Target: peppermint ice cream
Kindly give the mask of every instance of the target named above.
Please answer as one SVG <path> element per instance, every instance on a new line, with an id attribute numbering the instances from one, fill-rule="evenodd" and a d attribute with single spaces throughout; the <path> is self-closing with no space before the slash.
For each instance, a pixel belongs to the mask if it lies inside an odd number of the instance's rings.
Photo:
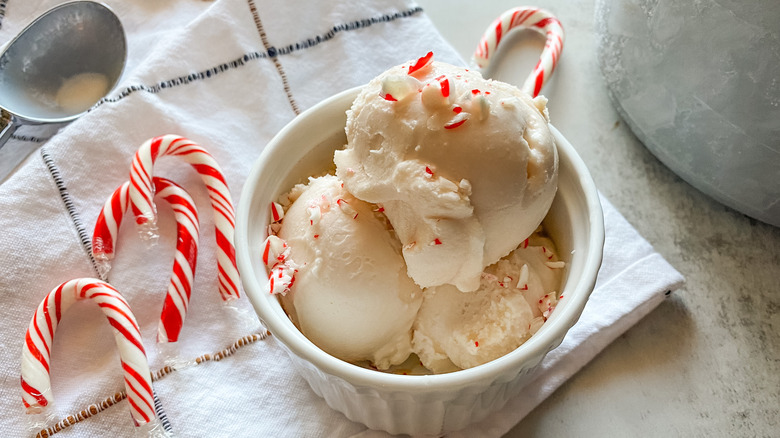
<path id="1" fill-rule="evenodd" d="M 556 256 L 553 242 L 548 238 L 535 234 L 509 255 L 486 269 L 482 275 L 480 286 L 475 292 L 463 293 L 450 284 L 426 289 L 422 305 L 414 325 L 413 350 L 419 357 L 424 366 L 435 373 L 439 373 L 474 367 L 504 355 L 517 348 L 540 328 L 557 302 L 563 264 Z"/>
<path id="2" fill-rule="evenodd" d="M 540 227 L 557 190 L 558 158 L 543 96 L 534 99 L 511 85 L 482 78 L 480 73 L 433 61 L 432 55 L 389 69 L 364 87 L 347 113 L 346 146 L 334 154 L 335 172 L 299 185 L 272 206 L 274 221 L 262 255 L 269 270 L 269 292 L 281 295 L 282 306 L 302 333 L 324 351 L 348 362 L 368 362 L 382 371 L 401 363 L 415 353 L 427 369 L 437 374 L 480 365 L 514 350 L 536 332 L 556 305 L 564 263 L 557 258 L 554 245 Z"/>
<path id="3" fill-rule="evenodd" d="M 337 175 L 357 198 L 382 205 L 402 244 L 409 275 L 422 287 L 451 284 L 463 291 L 473 291 L 479 286 L 482 270 L 510 252 L 534 231 L 548 211 L 557 188 L 557 154 L 552 133 L 549 129 L 545 97 L 533 98 L 509 84 L 485 79 L 477 72 L 433 61 L 429 55 L 412 64 L 396 66 L 381 74 L 365 86 L 347 113 L 347 146 L 334 154 Z"/>
<path id="4" fill-rule="evenodd" d="M 407 276 L 399 241 L 388 230 L 386 218 L 374 211 L 375 206 L 359 200 L 345 190 L 334 175 L 310 179 L 307 185 L 297 186 L 288 196 L 292 203 L 285 215 L 277 235 L 290 247 L 279 267 L 286 265 L 295 267 L 294 281 L 282 298 L 283 307 L 305 336 L 325 351 L 341 359 L 352 362 L 369 361 L 380 370 L 402 362 L 411 354 L 411 327 L 422 301 L 422 290 Z"/>

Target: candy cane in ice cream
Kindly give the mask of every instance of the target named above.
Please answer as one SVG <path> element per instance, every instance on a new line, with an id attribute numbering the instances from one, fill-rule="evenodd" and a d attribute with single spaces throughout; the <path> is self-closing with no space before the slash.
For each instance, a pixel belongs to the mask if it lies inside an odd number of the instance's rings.
<path id="1" fill-rule="evenodd" d="M 112 328 L 120 356 L 127 396 L 134 424 L 139 426 L 158 421 L 155 413 L 153 392 L 150 372 L 138 325 L 128 304 L 119 292 L 110 285 L 98 279 L 82 278 L 68 281 L 57 286 L 44 298 L 33 315 L 26 333 L 21 362 L 21 382 L 23 403 L 28 414 L 41 413 L 53 401 L 50 381 L 51 355 L 55 331 L 63 316 L 70 306 L 77 301 L 89 299 L 96 303 L 103 312 Z"/>
<path id="2" fill-rule="evenodd" d="M 154 164 L 158 158 L 165 156 L 175 156 L 189 163 L 200 175 L 208 191 L 215 219 L 219 277 L 219 289 L 223 300 L 227 301 L 240 297 L 239 288 L 239 274 L 236 266 L 234 241 L 235 227 L 235 213 L 231 196 L 220 167 L 211 155 L 200 146 L 185 138 L 174 135 L 167 135 L 149 139 L 138 150 L 133 160 L 131 169 L 129 194 L 131 205 L 137 224 L 141 227 L 142 235 L 155 232 L 156 222 L 156 214 L 153 202 L 154 188 L 152 176 Z"/>
<path id="3" fill-rule="evenodd" d="M 545 83 L 552 74 L 556 66 L 562 50 L 564 39 L 564 32 L 560 21 L 551 13 L 542 9 L 531 7 L 518 7 L 509 10 L 500 15 L 488 28 L 483 35 L 472 58 L 473 67 L 485 71 L 492 61 L 494 55 L 504 36 L 511 30 L 520 28 L 533 29 L 546 35 L 546 44 L 533 71 L 525 81 L 521 89 L 533 97 L 537 96 Z"/>
<path id="4" fill-rule="evenodd" d="M 198 213 L 193 200 L 185 190 L 174 182 L 164 178 L 154 177 L 153 181 L 157 191 L 156 196 L 167 201 L 173 209 L 177 225 L 177 246 L 172 270 L 158 328 L 157 342 L 177 342 L 187 312 L 197 260 L 199 227 Z M 108 263 L 114 258 L 118 231 L 129 205 L 128 195 L 130 182 L 125 182 L 108 199 L 98 217 L 93 236 L 92 252 L 95 259 L 103 266 L 101 275 L 108 271 Z"/>

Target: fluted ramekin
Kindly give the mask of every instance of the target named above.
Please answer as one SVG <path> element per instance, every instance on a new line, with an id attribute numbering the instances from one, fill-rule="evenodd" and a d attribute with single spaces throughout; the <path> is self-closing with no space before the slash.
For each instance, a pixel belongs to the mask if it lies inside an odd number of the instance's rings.
<path id="1" fill-rule="evenodd" d="M 553 127 L 559 155 L 559 187 L 551 209 L 543 224 L 556 243 L 562 260 L 566 261 L 561 299 L 551 316 L 536 334 L 514 351 L 493 361 L 473 368 L 442 375 L 399 375 L 380 372 L 345 362 L 326 353 L 306 338 L 293 324 L 283 310 L 276 296 L 269 294 L 266 271 L 261 252 L 270 219 L 270 203 L 312 174 L 320 174 L 332 165 L 333 152 L 345 144 L 346 112 L 360 89 L 355 88 L 336 95 L 307 110 L 284 127 L 265 148 L 255 164 L 243 188 L 237 213 L 236 244 L 238 265 L 245 291 L 260 318 L 271 332 L 286 348 L 295 367 L 317 394 L 325 399 L 328 405 L 370 428 L 397 434 L 434 435 L 461 429 L 503 407 L 508 400 L 523 390 L 535 369 L 548 352 L 560 345 L 567 332 L 577 321 L 593 289 L 602 258 L 604 237 L 603 217 L 597 191 L 586 166 L 568 141 Z"/>

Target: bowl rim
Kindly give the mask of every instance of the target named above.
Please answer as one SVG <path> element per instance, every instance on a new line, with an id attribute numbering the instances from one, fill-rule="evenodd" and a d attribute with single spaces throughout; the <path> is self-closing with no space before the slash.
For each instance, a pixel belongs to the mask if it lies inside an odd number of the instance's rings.
<path id="1" fill-rule="evenodd" d="M 312 122 L 324 111 L 344 110 L 349 107 L 362 86 L 358 86 L 338 93 L 318 103 L 297 116 L 280 130 L 265 147 L 254 164 L 243 187 L 237 210 L 236 239 L 237 264 L 245 291 L 255 310 L 270 332 L 294 354 L 315 366 L 322 372 L 339 377 L 355 385 L 394 391 L 415 392 L 429 392 L 435 390 L 445 390 L 472 385 L 478 382 L 492 382 L 499 376 L 521 369 L 520 364 L 535 356 L 543 356 L 562 339 L 579 317 L 594 287 L 603 256 L 604 230 L 603 213 L 595 184 L 585 164 L 570 143 L 550 124 L 558 148 L 559 160 L 564 156 L 575 171 L 573 177 L 583 190 L 590 220 L 589 233 L 589 245 L 583 266 L 583 276 L 577 284 L 574 291 L 566 297 L 571 301 L 554 320 L 549 321 L 550 328 L 538 333 L 512 352 L 479 366 L 444 374 L 420 375 L 402 375 L 380 372 L 355 365 L 332 356 L 309 341 L 292 323 L 286 315 L 282 316 L 264 305 L 270 301 L 254 273 L 249 244 L 249 215 L 258 182 L 264 169 L 273 164 L 269 159 L 291 133 Z"/>

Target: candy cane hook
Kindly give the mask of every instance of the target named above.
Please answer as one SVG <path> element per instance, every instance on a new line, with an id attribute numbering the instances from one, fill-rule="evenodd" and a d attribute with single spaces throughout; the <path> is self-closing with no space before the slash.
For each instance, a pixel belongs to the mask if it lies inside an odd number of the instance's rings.
<path id="1" fill-rule="evenodd" d="M 187 191 L 172 181 L 154 176 L 153 181 L 157 190 L 156 196 L 166 200 L 172 206 L 177 224 L 177 246 L 172 270 L 158 328 L 157 342 L 177 342 L 187 312 L 195 272 L 198 249 L 199 223 L 197 210 L 194 202 Z M 104 267 L 100 272 L 103 277 L 110 267 L 109 263 L 114 257 L 118 231 L 129 205 L 128 195 L 130 182 L 126 182 L 116 190 L 107 201 L 99 215 L 94 231 L 92 251 L 95 259 Z"/>
<path id="2" fill-rule="evenodd" d="M 208 190 L 215 219 L 219 277 L 219 289 L 223 300 L 227 301 L 241 297 L 238 287 L 240 280 L 236 265 L 234 240 L 235 228 L 235 214 L 231 196 L 221 169 L 212 156 L 200 146 L 185 138 L 173 135 L 166 135 L 148 140 L 138 150 L 133 160 L 130 176 L 129 196 L 136 223 L 141 226 L 142 231 L 155 233 L 156 215 L 152 201 L 154 190 L 152 177 L 154 163 L 160 157 L 168 155 L 177 157 L 189 163 L 200 175 Z"/>
<path id="3" fill-rule="evenodd" d="M 537 96 L 546 82 L 552 74 L 556 66 L 562 50 L 564 39 L 564 32 L 560 21 L 551 13 L 542 9 L 531 7 L 518 7 L 509 10 L 500 15 L 488 28 L 483 35 L 472 58 L 474 68 L 484 71 L 488 68 L 497 49 L 503 38 L 510 30 L 520 28 L 531 29 L 544 34 L 546 38 L 546 44 L 534 69 L 521 88 L 533 97 Z"/>
<path id="4" fill-rule="evenodd" d="M 138 325 L 128 304 L 119 292 L 110 285 L 98 279 L 82 278 L 68 281 L 53 289 L 39 305 L 32 318 L 26 333 L 21 365 L 21 382 L 23 403 L 28 414 L 42 413 L 53 401 L 51 388 L 50 371 L 51 353 L 55 331 L 64 314 L 73 303 L 80 300 L 90 299 L 97 303 L 111 325 L 119 352 L 123 371 L 127 397 L 129 403 L 134 424 L 138 426 L 158 422 L 154 408 L 154 399 L 150 372 Z"/>

